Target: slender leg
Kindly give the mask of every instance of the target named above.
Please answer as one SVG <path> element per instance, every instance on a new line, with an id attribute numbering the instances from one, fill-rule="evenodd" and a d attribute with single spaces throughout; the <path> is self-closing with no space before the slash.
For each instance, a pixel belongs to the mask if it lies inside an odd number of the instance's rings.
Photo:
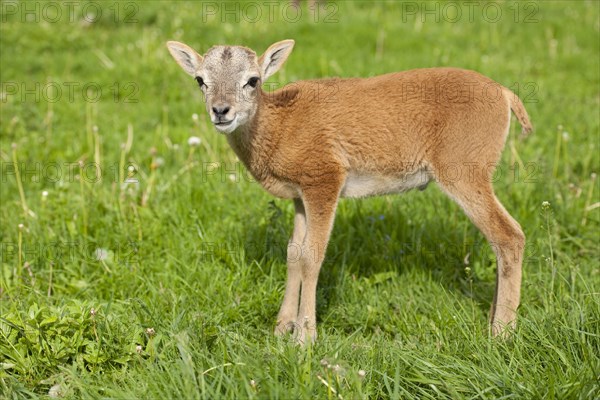
<path id="1" fill-rule="evenodd" d="M 472 182 L 461 182 L 445 185 L 440 182 L 443 189 L 463 208 L 465 212 L 485 236 L 495 253 L 497 260 L 497 283 L 490 318 L 492 332 L 493 336 L 507 336 L 516 323 L 516 311 L 519 305 L 520 299 L 523 254 L 525 243 L 525 237 L 519 225 L 507 212 L 495 196 L 491 185 L 487 182 L 480 182 L 476 185 Z"/>
<path id="2" fill-rule="evenodd" d="M 283 301 L 277 319 L 277 325 L 275 329 L 275 334 L 279 336 L 288 332 L 292 331 L 296 323 L 300 293 L 301 281 L 302 280 L 301 249 L 302 244 L 306 235 L 306 216 L 304 206 L 301 199 L 294 199 L 295 210 L 294 227 L 293 233 L 288 244 L 287 253 L 287 282 Z"/>
<path id="3" fill-rule="evenodd" d="M 325 254 L 334 220 L 341 185 L 331 182 L 328 187 L 314 188 L 303 192 L 303 199 L 306 211 L 307 232 L 303 242 L 301 258 L 302 262 L 302 288 L 295 335 L 298 343 L 303 345 L 316 340 L 317 333 L 316 328 L 316 290 L 319 273 Z"/>

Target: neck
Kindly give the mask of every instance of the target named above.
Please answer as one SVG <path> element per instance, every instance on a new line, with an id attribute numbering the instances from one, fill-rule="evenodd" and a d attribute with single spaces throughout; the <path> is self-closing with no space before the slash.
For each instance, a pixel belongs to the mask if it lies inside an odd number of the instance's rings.
<path id="1" fill-rule="evenodd" d="M 238 157 L 257 180 L 262 180 L 270 171 L 270 162 L 277 149 L 278 142 L 285 129 L 282 118 L 295 103 L 298 93 L 298 88 L 284 88 L 271 93 L 265 92 L 261 89 L 257 97 L 257 105 L 255 115 L 244 125 L 239 127 L 233 132 L 227 136 L 228 142 Z"/>
<path id="2" fill-rule="evenodd" d="M 239 159 L 256 179 L 260 180 L 262 169 L 258 162 L 263 158 L 260 153 L 265 153 L 263 142 L 269 143 L 268 137 L 271 133 L 261 121 L 264 118 L 263 113 L 268 112 L 265 107 L 265 102 L 264 97 L 268 97 L 265 93 L 261 91 L 258 96 L 257 108 L 253 117 L 245 124 L 240 126 L 233 132 L 227 136 L 227 140 Z"/>

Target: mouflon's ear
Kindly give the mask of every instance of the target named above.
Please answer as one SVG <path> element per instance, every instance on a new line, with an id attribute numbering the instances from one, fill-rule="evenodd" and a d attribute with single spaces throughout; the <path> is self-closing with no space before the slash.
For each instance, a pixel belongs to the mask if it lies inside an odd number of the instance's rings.
<path id="1" fill-rule="evenodd" d="M 262 73 L 262 80 L 264 81 L 267 79 L 280 69 L 290 54 L 295 44 L 294 40 L 285 40 L 272 44 L 259 59 L 258 63 Z"/>
<path id="2" fill-rule="evenodd" d="M 173 57 L 182 68 L 186 72 L 191 76 L 196 77 L 196 72 L 199 68 L 202 62 L 202 57 L 194 50 L 190 47 L 182 43 L 175 41 L 168 41 L 167 46 L 169 51 Z"/>

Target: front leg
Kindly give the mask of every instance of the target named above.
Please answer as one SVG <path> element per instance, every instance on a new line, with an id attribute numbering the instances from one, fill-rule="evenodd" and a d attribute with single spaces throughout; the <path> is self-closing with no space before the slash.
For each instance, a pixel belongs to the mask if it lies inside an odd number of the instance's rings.
<path id="1" fill-rule="evenodd" d="M 275 329 L 275 335 L 279 336 L 293 330 L 296 323 L 302 275 L 302 268 L 300 256 L 302 244 L 306 235 L 306 218 L 304 205 L 301 199 L 294 199 L 295 212 L 293 233 L 288 244 L 287 253 L 287 282 L 283 301 L 277 319 L 277 325 Z"/>
<path id="2" fill-rule="evenodd" d="M 312 188 L 303 191 L 303 199 L 306 212 L 306 220 L 307 226 L 306 235 L 302 244 L 300 257 L 301 263 L 301 269 L 302 289 L 299 309 L 294 333 L 298 343 L 303 345 L 316 340 L 317 333 L 316 328 L 316 292 L 318 277 L 325 254 L 334 220 L 336 210 L 343 179 L 331 183 Z"/>

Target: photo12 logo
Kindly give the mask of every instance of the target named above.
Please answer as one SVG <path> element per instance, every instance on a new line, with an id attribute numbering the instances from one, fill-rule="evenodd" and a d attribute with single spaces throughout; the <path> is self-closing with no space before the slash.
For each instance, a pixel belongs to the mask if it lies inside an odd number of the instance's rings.
<path id="1" fill-rule="evenodd" d="M 0 183 L 5 183 L 16 180 L 18 178 L 25 182 L 30 182 L 37 183 L 41 182 L 50 183 L 71 183 L 81 181 L 94 184 L 104 181 L 117 182 L 125 184 L 139 184 L 138 175 L 140 168 L 136 163 L 130 162 L 121 167 L 117 162 L 110 164 L 101 165 L 95 162 L 88 161 L 70 162 L 65 161 L 59 162 L 45 162 L 25 161 L 16 163 L 10 162 L 0 161 Z"/>
<path id="2" fill-rule="evenodd" d="M 425 23 L 430 22 L 437 23 L 444 22 L 451 23 L 484 21 L 490 23 L 497 23 L 505 19 L 507 19 L 515 23 L 538 23 L 539 4 L 533 1 L 523 2 L 510 2 L 450 1 L 446 2 L 434 1 L 424 1 L 418 2 L 409 1 L 401 3 L 402 23 L 417 22 Z"/>
<path id="3" fill-rule="evenodd" d="M 124 2 L 64 1 L 50 1 L 46 2 L 34 1 L 25 1 L 3 0 L 0 4 L 0 19 L 2 23 L 13 21 L 36 23 L 44 22 L 47 23 L 57 23 L 62 22 L 73 23 L 82 22 L 88 24 L 96 23 L 102 20 L 111 21 L 115 23 L 126 23 L 130 24 L 139 22 L 136 18 L 139 9 L 139 4 L 130 1 Z"/>
<path id="4" fill-rule="evenodd" d="M 95 262 L 126 265 L 139 264 L 139 244 L 131 241 L 117 242 L 105 244 L 101 245 L 97 243 L 76 241 L 58 241 L 46 243 L 22 243 L 5 241 L 0 244 L 0 260 L 6 264 L 11 264 L 20 259 L 32 263 L 39 265 L 43 265 L 47 263 L 78 263 L 82 261 L 91 263 Z"/>
<path id="5" fill-rule="evenodd" d="M 0 84 L 0 103 L 15 102 L 23 103 L 30 102 L 38 103 L 42 100 L 49 103 L 64 102 L 73 103 L 82 101 L 88 103 L 95 103 L 100 101 L 104 98 L 109 98 L 116 103 L 138 103 L 139 85 L 135 82 L 124 82 L 126 83 L 115 82 L 106 87 L 97 82 L 59 82 L 51 81 L 46 83 L 34 82 L 23 82 L 7 81 Z"/>
<path id="6" fill-rule="evenodd" d="M 327 2 L 323 4 L 314 5 L 304 9 L 294 2 L 290 1 L 277 1 L 221 2 L 201 1 L 201 22 L 206 23 L 212 21 L 217 21 L 223 23 L 229 22 L 233 23 L 246 22 L 250 23 L 265 22 L 272 23 L 276 21 L 281 20 L 291 23 L 295 23 L 300 21 L 304 17 L 314 22 L 331 23 L 337 23 L 338 19 L 337 15 L 339 10 L 336 2 Z"/>

